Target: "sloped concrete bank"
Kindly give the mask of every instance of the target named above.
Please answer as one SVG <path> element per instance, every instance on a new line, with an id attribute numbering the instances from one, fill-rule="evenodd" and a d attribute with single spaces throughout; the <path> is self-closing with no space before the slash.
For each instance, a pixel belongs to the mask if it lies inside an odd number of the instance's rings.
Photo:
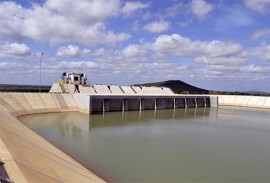
<path id="1" fill-rule="evenodd" d="M 218 105 L 221 106 L 231 106 L 242 107 L 259 108 L 270 109 L 270 97 L 258 96 L 251 96 L 225 95 L 219 95 L 218 98 Z"/>
<path id="2" fill-rule="evenodd" d="M 78 111 L 78 109 L 72 95 L 68 94 L 30 93 L 0 93 L 0 159 L 4 161 L 5 163 L 4 167 L 10 179 L 17 183 L 32 182 L 46 183 L 61 182 L 105 182 L 74 160 L 28 128 L 19 121 L 16 118 L 21 115 L 40 113 Z"/>

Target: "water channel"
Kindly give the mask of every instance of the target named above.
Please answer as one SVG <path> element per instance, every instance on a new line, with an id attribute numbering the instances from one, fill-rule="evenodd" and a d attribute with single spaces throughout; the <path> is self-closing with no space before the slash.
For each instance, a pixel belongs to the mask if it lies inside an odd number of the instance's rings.
<path id="1" fill-rule="evenodd" d="M 186 109 L 151 111 L 144 111 L 114 112 L 102 114 L 97 114 L 90 116 L 74 112 L 64 113 L 40 114 L 27 116 L 23 116 L 19 118 L 24 124 L 101 177 L 110 182 L 191 182 L 261 182 L 270 182 L 270 110 L 236 108 L 199 108 L 197 109 Z"/>

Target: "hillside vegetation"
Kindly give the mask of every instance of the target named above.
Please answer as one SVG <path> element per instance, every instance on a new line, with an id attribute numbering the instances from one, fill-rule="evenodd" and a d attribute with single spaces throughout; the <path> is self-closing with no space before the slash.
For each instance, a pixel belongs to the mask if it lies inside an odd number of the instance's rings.
<path id="1" fill-rule="evenodd" d="M 4 84 L 0 84 L 0 92 L 39 92 L 39 86 L 37 85 L 20 85 Z M 41 86 L 41 92 L 49 92 L 49 91 L 51 87 L 52 86 Z"/>
<path id="2" fill-rule="evenodd" d="M 179 80 L 169 80 L 167 81 L 151 83 L 140 84 L 136 84 L 136 86 L 150 86 L 163 87 L 167 87 L 171 89 L 174 93 L 181 94 L 181 93 L 186 94 L 208 94 L 209 92 L 210 91 L 200 88 L 196 87 Z"/>
<path id="3" fill-rule="evenodd" d="M 171 89 L 174 93 L 179 94 L 208 94 L 219 95 L 217 94 L 226 95 L 245 95 L 264 96 L 270 96 L 270 94 L 265 92 L 254 91 L 246 92 L 240 92 L 236 91 L 234 92 L 218 91 L 208 90 L 196 87 L 179 80 L 170 80 L 166 81 L 152 83 L 138 84 L 133 85 L 136 86 L 146 86 L 151 87 L 149 86 L 162 87 L 167 87 Z"/>

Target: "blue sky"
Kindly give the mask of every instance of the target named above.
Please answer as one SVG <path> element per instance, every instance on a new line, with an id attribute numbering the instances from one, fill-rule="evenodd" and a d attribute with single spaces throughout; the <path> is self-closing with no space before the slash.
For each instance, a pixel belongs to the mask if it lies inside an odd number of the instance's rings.
<path id="1" fill-rule="evenodd" d="M 138 83 L 152 82 L 168 80 L 181 80 L 193 85 L 207 89 L 226 91 L 245 91 L 254 90 L 270 92 L 270 0 L 157 0 L 147 1 L 95 0 L 28 0 L 6 1 L 0 0 L 0 84 L 39 84 L 39 61 L 41 53 L 45 52 L 42 58 L 42 84 L 50 85 L 65 72 L 73 71 L 86 73 L 91 83 L 98 84 L 107 84 L 128 85 Z"/>

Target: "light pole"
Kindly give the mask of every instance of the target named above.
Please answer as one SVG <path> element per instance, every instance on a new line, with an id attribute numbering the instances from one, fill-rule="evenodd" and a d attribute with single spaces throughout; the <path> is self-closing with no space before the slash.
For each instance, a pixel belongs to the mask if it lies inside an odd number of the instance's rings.
<path id="1" fill-rule="evenodd" d="M 41 93 L 41 63 L 42 57 L 44 54 L 43 52 L 40 57 L 40 82 L 39 89 L 39 93 Z"/>

